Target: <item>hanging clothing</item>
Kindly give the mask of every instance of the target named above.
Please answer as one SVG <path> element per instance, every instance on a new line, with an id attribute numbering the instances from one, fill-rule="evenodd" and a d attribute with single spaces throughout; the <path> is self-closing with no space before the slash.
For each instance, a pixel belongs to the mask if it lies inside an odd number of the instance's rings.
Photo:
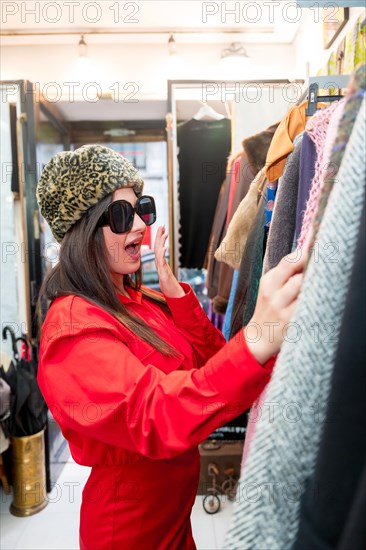
<path id="1" fill-rule="evenodd" d="M 211 322 L 218 330 L 222 331 L 222 329 L 224 321 L 224 315 L 215 312 L 212 306 L 212 302 L 209 302 L 208 311 L 207 315 Z"/>
<path id="2" fill-rule="evenodd" d="M 246 138 L 242 141 L 243 151 L 240 167 L 239 176 L 239 180 L 236 186 L 232 202 L 230 198 L 228 207 L 227 228 L 239 205 L 248 192 L 251 184 L 256 175 L 265 165 L 268 149 L 272 140 L 279 123 L 275 123 L 263 131 Z"/>
<path id="3" fill-rule="evenodd" d="M 213 311 L 216 313 L 224 316 L 226 312 L 232 284 L 232 280 L 234 271 L 233 268 L 224 263 L 220 263 L 219 283 L 217 295 L 213 299 L 212 303 Z"/>
<path id="4" fill-rule="evenodd" d="M 190 522 L 190 516 L 199 481 L 199 453 L 197 447 L 213 430 L 248 407 L 268 381 L 274 360 L 272 359 L 262 367 L 254 360 L 245 344 L 242 330 L 226 347 L 223 335 L 212 326 L 189 286 L 181 284 L 186 294 L 181 298 L 167 298 L 167 309 L 128 287 L 129 297 L 118 295 L 120 300 L 135 316 L 143 318 L 164 339 L 174 345 L 179 357 L 173 358 L 163 355 L 149 344 L 140 340 L 106 311 L 82 298 L 71 295 L 58 298 L 52 303 L 43 325 L 38 376 L 38 382 L 52 413 L 69 443 L 72 455 L 77 463 L 93 467 L 83 492 L 80 529 L 80 543 L 82 550 L 151 548 L 161 550 L 195 549 Z"/>
<path id="5" fill-rule="evenodd" d="M 227 233 L 215 253 L 215 257 L 218 262 L 226 263 L 234 269 L 239 269 L 241 259 L 249 229 L 255 216 L 258 199 L 258 195 L 261 191 L 264 183 L 264 176 L 259 176 L 259 172 L 264 168 L 269 146 L 278 127 L 279 123 L 275 123 L 263 131 L 244 139 L 242 143 L 243 151 L 240 167 L 239 180 L 237 184 L 232 202 L 229 206 L 228 211 L 228 218 Z"/>
<path id="6" fill-rule="evenodd" d="M 263 197 L 261 197 L 257 208 L 257 212 L 250 230 L 242 258 L 239 271 L 238 280 L 234 301 L 231 323 L 230 337 L 234 336 L 237 330 L 244 326 L 243 321 L 245 309 L 247 302 L 252 305 L 256 303 L 257 291 L 262 270 L 264 238 L 265 202 Z"/>
<path id="7" fill-rule="evenodd" d="M 248 324 L 252 318 L 256 305 L 260 280 L 262 275 L 263 265 L 263 260 L 266 248 L 268 234 L 265 229 L 261 234 L 258 229 L 258 253 L 250 271 L 247 294 L 243 306 L 243 323 Z"/>
<path id="8" fill-rule="evenodd" d="M 230 189 L 227 204 L 227 214 L 225 224 L 225 229 L 227 229 L 229 221 L 231 218 L 232 209 L 233 201 L 237 186 L 239 182 L 240 176 L 241 178 L 240 170 L 243 164 L 243 158 L 246 158 L 245 152 L 243 150 L 235 160 L 233 164 L 232 171 Z"/>
<path id="9" fill-rule="evenodd" d="M 305 130 L 306 116 L 305 112 L 307 105 L 307 100 L 298 105 L 294 105 L 289 111 L 285 117 L 280 123 L 274 135 L 269 148 L 266 160 L 266 176 L 269 182 L 273 182 L 279 178 L 282 174 L 284 169 L 287 157 L 294 150 L 294 140 L 298 134 Z"/>
<path id="10" fill-rule="evenodd" d="M 279 181 L 274 208 L 273 214 L 269 231 L 265 255 L 263 263 L 263 274 L 273 267 L 277 266 L 281 259 L 291 252 L 294 236 L 296 217 L 296 210 L 299 178 L 300 156 L 301 152 L 302 138 L 296 143 L 294 151 L 287 158 L 283 174 Z"/>
<path id="11" fill-rule="evenodd" d="M 227 215 L 225 227 L 225 235 L 226 233 L 232 218 L 238 205 L 248 192 L 250 185 L 256 174 L 253 171 L 252 167 L 249 163 L 247 156 L 243 150 L 241 158 L 239 169 L 238 180 L 235 186 L 235 188 L 230 190 L 229 201 L 227 207 Z"/>
<path id="12" fill-rule="evenodd" d="M 314 176 L 317 157 L 315 144 L 305 130 L 303 136 L 300 157 L 299 180 L 296 213 L 295 244 L 296 244 L 300 235 L 307 202 L 309 197 L 311 186 Z"/>
<path id="13" fill-rule="evenodd" d="M 332 103 L 326 108 L 317 111 L 307 123 L 306 128 L 306 132 L 315 144 L 317 158 L 314 173 L 314 177 L 311 183 L 309 198 L 307 202 L 300 236 L 297 244 L 300 249 L 304 247 L 306 242 L 309 238 L 309 233 L 311 229 L 324 180 L 326 170 L 330 167 L 326 162 L 325 154 L 327 139 L 330 141 L 330 148 L 332 147 L 343 111 L 343 101 L 339 103 L 337 102 Z M 331 130 L 329 133 L 329 126 Z"/>
<path id="14" fill-rule="evenodd" d="M 366 462 L 366 402 L 365 398 L 366 378 L 366 342 L 365 337 L 366 325 L 366 197 L 364 195 L 362 220 L 360 226 L 354 263 L 344 311 L 330 393 L 322 437 L 316 460 L 314 473 L 308 481 L 306 489 L 301 501 L 299 528 L 293 550 L 322 550 L 326 548 L 339 548 L 341 538 L 344 549 L 360 550 L 366 548 L 365 517 L 365 509 L 362 515 L 363 534 L 351 540 L 347 532 L 351 524 L 357 523 L 357 510 L 363 509 L 357 503 L 357 488 L 362 486 L 362 480 Z M 355 511 L 351 508 L 355 502 Z"/>
<path id="15" fill-rule="evenodd" d="M 241 232 L 241 246 L 244 251 L 245 262 L 241 257 L 241 263 L 233 286 L 230 295 L 231 302 L 230 313 L 224 326 L 226 337 L 233 336 L 233 326 L 238 327 L 242 326 L 243 319 L 250 319 L 253 313 L 257 296 L 261 268 L 265 244 L 265 235 L 260 225 L 266 218 L 269 210 L 264 209 L 264 219 L 261 205 L 258 212 L 258 200 L 261 204 L 264 199 L 259 197 L 267 182 L 263 179 L 258 187 L 256 177 L 250 187 L 250 192 L 241 203 L 230 230 L 227 241 L 223 245 L 231 247 L 230 242 L 235 242 L 233 236 L 236 230 Z M 275 132 L 278 127 L 278 123 L 276 123 L 261 134 L 257 134 L 256 139 L 262 139 L 268 148 Z M 254 138 L 249 142 L 244 139 L 243 144 L 244 150 L 250 150 L 251 165 L 253 166 L 255 161 L 253 157 L 254 151 L 250 149 L 254 142 Z M 255 164 L 257 168 L 265 159 L 265 148 L 262 148 L 261 158 L 257 152 L 257 159 Z M 253 221 L 249 231 L 248 240 L 246 240 L 246 227 Z M 240 289 L 236 288 L 240 277 Z M 257 218 L 253 218 L 257 209 Z M 257 196 L 254 195 L 257 186 Z M 265 206 L 268 207 L 268 199 Z M 258 257 L 255 256 L 258 251 Z"/>
<path id="16" fill-rule="evenodd" d="M 225 263 L 219 263 L 219 278 L 217 292 L 212 301 L 212 306 L 215 313 L 223 315 L 225 314 L 231 288 L 233 273 L 233 269 Z M 242 154 L 238 155 L 232 163 L 231 172 L 231 176 L 229 192 L 226 203 L 222 205 L 225 207 L 225 216 L 223 220 L 223 224 L 222 233 L 220 241 L 221 243 L 222 238 L 226 232 L 228 221 L 228 216 L 230 197 L 234 194 L 239 177 L 239 172 Z M 214 258 L 213 254 L 219 243 L 216 243 L 216 248 L 209 251 L 212 255 L 212 260 L 217 264 L 217 260 Z"/>
<path id="17" fill-rule="evenodd" d="M 270 269 L 278 265 L 279 261 L 286 255 L 291 252 L 294 235 L 296 211 L 297 191 L 298 184 L 301 146 L 304 132 L 295 138 L 294 144 L 295 148 L 293 152 L 288 156 L 283 174 L 280 178 L 273 215 L 265 249 L 262 274 L 264 274 Z M 262 393 L 253 405 L 250 411 L 246 431 L 241 468 L 243 470 L 258 419 L 264 409 L 266 389 L 264 389 Z"/>
<path id="18" fill-rule="evenodd" d="M 330 387 L 330 379 L 334 364 L 338 336 L 353 264 L 366 184 L 365 153 L 365 102 L 359 112 L 318 234 L 319 255 L 310 259 L 293 319 L 280 353 L 266 395 L 266 402 L 277 405 L 272 415 L 263 414 L 258 421 L 238 489 L 240 497 L 235 505 L 232 520 L 224 548 L 237 549 L 290 548 L 294 542 L 298 528 L 298 515 L 301 495 L 306 481 L 312 474 L 319 443 Z M 337 244 L 337 262 L 330 262 L 327 247 L 332 242 Z M 314 335 L 317 325 L 319 332 Z"/>
<path id="19" fill-rule="evenodd" d="M 207 272 L 206 283 L 208 297 L 212 300 L 217 295 L 219 282 L 220 270 L 220 265 L 214 257 L 214 252 L 222 239 L 225 231 L 225 224 L 227 209 L 227 202 L 230 189 L 231 179 L 231 172 L 230 161 L 228 167 L 228 172 L 221 188 L 215 213 L 213 225 L 210 237 L 209 246 L 206 255 Z"/>
<path id="20" fill-rule="evenodd" d="M 249 233 L 257 212 L 258 202 L 260 196 L 266 183 L 266 179 L 264 174 L 265 170 L 264 167 L 256 176 L 252 182 L 248 192 L 237 208 L 229 225 L 227 233 L 219 247 L 215 253 L 215 257 L 218 261 L 226 263 L 235 269 L 239 269 L 246 245 Z"/>
<path id="21" fill-rule="evenodd" d="M 281 122 L 276 122 L 264 130 L 258 133 L 244 139 L 242 143 L 244 149 L 248 160 L 249 165 L 254 175 L 258 173 L 265 165 L 269 149 L 275 134 Z"/>
<path id="22" fill-rule="evenodd" d="M 214 256 L 215 251 L 221 242 L 226 232 L 228 220 L 228 207 L 229 197 L 232 190 L 233 174 L 235 178 L 235 165 L 238 155 L 231 155 L 228 162 L 226 178 L 221 189 L 217 206 L 215 213 L 213 225 L 211 233 L 209 247 L 206 254 L 207 262 L 207 273 L 206 284 L 208 292 L 208 296 L 212 301 L 219 292 L 219 284 L 221 268 L 221 263 L 218 262 Z M 240 152 L 240 164 L 243 160 L 243 156 Z M 240 172 L 236 176 L 240 176 Z"/>
<path id="23" fill-rule="evenodd" d="M 227 342 L 230 338 L 230 331 L 234 301 L 238 280 L 239 271 L 235 270 L 233 277 L 232 286 L 230 292 L 229 300 L 225 316 L 223 328 L 223 334 Z"/>
<path id="24" fill-rule="evenodd" d="M 314 219 L 311 235 L 309 238 L 309 246 L 312 246 L 316 238 L 317 234 L 327 202 L 327 198 L 331 191 L 335 182 L 348 142 L 348 137 L 351 133 L 361 106 L 364 100 L 366 85 L 366 62 L 357 71 L 354 78 L 352 91 L 347 98 L 338 132 L 330 158 L 329 167 L 325 175 L 325 180 Z"/>
<path id="25" fill-rule="evenodd" d="M 352 550 L 364 550 L 366 543 L 366 523 L 364 520 L 366 516 L 366 464 L 358 482 L 358 486 L 356 491 L 342 536 L 337 550 L 348 550 L 352 547 Z"/>
<path id="26" fill-rule="evenodd" d="M 232 266 L 213 257 L 213 253 L 223 240 L 230 222 L 239 204 L 247 194 L 251 183 L 260 168 L 264 166 L 269 146 L 278 125 L 277 123 L 263 131 L 248 137 L 242 141 L 242 151 L 239 158 L 233 156 L 229 159 L 228 170 L 231 174 L 231 180 L 225 182 L 225 191 L 220 199 L 220 206 L 216 209 L 208 254 L 208 262 L 209 268 L 207 282 L 209 297 L 213 299 L 213 307 L 215 312 L 223 314 L 226 310 L 230 294 L 233 274 Z M 215 282 L 218 278 L 218 283 L 213 283 L 213 274 Z"/>
<path id="27" fill-rule="evenodd" d="M 275 198 L 277 193 L 278 185 L 278 179 L 274 182 L 267 182 L 266 189 L 266 194 L 265 217 L 265 224 L 264 226 L 267 233 L 268 233 L 270 226 L 275 202 Z"/>
<path id="28" fill-rule="evenodd" d="M 197 120 L 193 119 L 178 127 L 177 136 L 177 141 L 179 149 L 178 159 L 179 163 L 179 183 L 178 187 L 180 211 L 180 266 L 187 268 L 203 268 L 205 256 L 209 244 L 210 234 L 221 185 L 225 178 L 227 161 L 231 150 L 231 123 L 229 119 L 215 120 Z"/>

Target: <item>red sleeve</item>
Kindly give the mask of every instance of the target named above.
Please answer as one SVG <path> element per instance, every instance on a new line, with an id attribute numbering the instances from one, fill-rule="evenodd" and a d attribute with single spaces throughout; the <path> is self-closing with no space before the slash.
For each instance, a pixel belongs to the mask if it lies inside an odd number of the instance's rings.
<path id="1" fill-rule="evenodd" d="M 226 341 L 223 335 L 212 323 L 208 318 L 206 314 L 190 286 L 185 283 L 179 283 L 185 292 L 185 296 L 178 298 L 165 298 L 178 330 L 187 338 L 194 350 L 198 363 L 199 368 L 211 357 L 216 353 L 225 345 Z"/>
<path id="2" fill-rule="evenodd" d="M 184 371 L 179 370 L 166 374 L 154 365 L 145 365 L 136 358 L 119 338 L 117 329 L 101 309 L 85 302 L 83 314 L 69 310 L 69 324 L 74 334 L 64 334 L 60 328 L 65 319 L 67 307 L 60 317 L 52 316 L 47 326 L 47 319 L 42 334 L 38 380 L 48 405 L 65 431 L 72 430 L 90 437 L 155 459 L 170 458 L 196 446 L 218 427 L 248 408 L 259 395 L 269 379 L 274 360 L 269 361 L 265 366 L 259 365 L 250 354 L 241 331 L 200 369 Z"/>

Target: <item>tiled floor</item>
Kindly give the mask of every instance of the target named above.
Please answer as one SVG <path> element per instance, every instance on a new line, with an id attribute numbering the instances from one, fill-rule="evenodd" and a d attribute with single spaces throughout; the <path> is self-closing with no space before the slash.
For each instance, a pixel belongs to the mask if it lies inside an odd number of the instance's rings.
<path id="1" fill-rule="evenodd" d="M 43 549 L 52 550 L 66 550 L 78 548 L 78 531 L 79 511 L 82 489 L 89 473 L 89 468 L 79 466 L 70 459 L 63 470 L 54 488 L 48 496 L 48 504 L 45 509 L 33 516 L 24 518 L 13 517 L 9 512 L 9 507 L 12 500 L 12 495 L 6 496 L 1 489 L 0 546 L 1 550 L 39 550 Z M 202 509 L 202 496 L 197 496 L 192 515 L 192 524 L 194 536 L 198 550 L 222 550 L 225 534 L 229 524 L 232 507 L 231 502 L 223 502 L 220 511 L 214 515 L 209 515 Z"/>

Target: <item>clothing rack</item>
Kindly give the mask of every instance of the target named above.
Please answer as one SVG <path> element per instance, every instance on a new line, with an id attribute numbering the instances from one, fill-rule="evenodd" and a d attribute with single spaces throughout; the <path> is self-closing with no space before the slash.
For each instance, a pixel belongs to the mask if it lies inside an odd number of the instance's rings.
<path id="1" fill-rule="evenodd" d="M 217 93 L 216 99 L 222 100 L 222 94 L 227 104 L 227 99 L 230 94 L 235 94 L 236 87 L 242 87 L 250 85 L 265 87 L 294 84 L 304 85 L 304 80 L 300 79 L 293 80 L 285 79 L 267 79 L 263 80 L 168 80 L 168 113 L 166 117 L 167 141 L 168 139 L 168 176 L 170 237 L 169 241 L 170 255 L 170 264 L 174 272 L 178 277 L 179 261 L 179 218 L 178 214 L 179 210 L 178 188 L 177 131 L 177 101 L 187 99 L 192 101 L 192 92 L 196 91 L 197 95 L 194 99 L 201 101 L 205 90 L 212 100 Z M 179 95 L 183 91 L 187 92 L 187 96 Z M 231 114 L 227 108 L 228 114 L 228 118 L 232 118 Z M 235 120 L 232 120 L 233 127 L 235 128 Z"/>
<path id="2" fill-rule="evenodd" d="M 335 101 L 341 99 L 343 95 L 336 95 L 320 96 L 318 95 L 319 89 L 328 89 L 333 88 L 338 89 L 346 88 L 350 79 L 350 75 L 330 75 L 324 76 L 310 77 L 308 91 L 305 93 L 308 97 L 308 106 L 306 110 L 306 116 L 312 116 L 316 112 L 318 101 Z"/>

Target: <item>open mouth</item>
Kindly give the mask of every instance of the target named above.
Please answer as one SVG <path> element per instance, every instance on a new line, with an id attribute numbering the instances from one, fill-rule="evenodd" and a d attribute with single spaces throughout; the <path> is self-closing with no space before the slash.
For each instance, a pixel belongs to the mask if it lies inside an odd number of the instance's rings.
<path id="1" fill-rule="evenodd" d="M 141 245 L 140 241 L 136 241 L 138 242 L 135 242 L 128 244 L 125 248 L 126 251 L 129 256 L 136 260 L 137 259 L 140 257 L 140 251 Z"/>

